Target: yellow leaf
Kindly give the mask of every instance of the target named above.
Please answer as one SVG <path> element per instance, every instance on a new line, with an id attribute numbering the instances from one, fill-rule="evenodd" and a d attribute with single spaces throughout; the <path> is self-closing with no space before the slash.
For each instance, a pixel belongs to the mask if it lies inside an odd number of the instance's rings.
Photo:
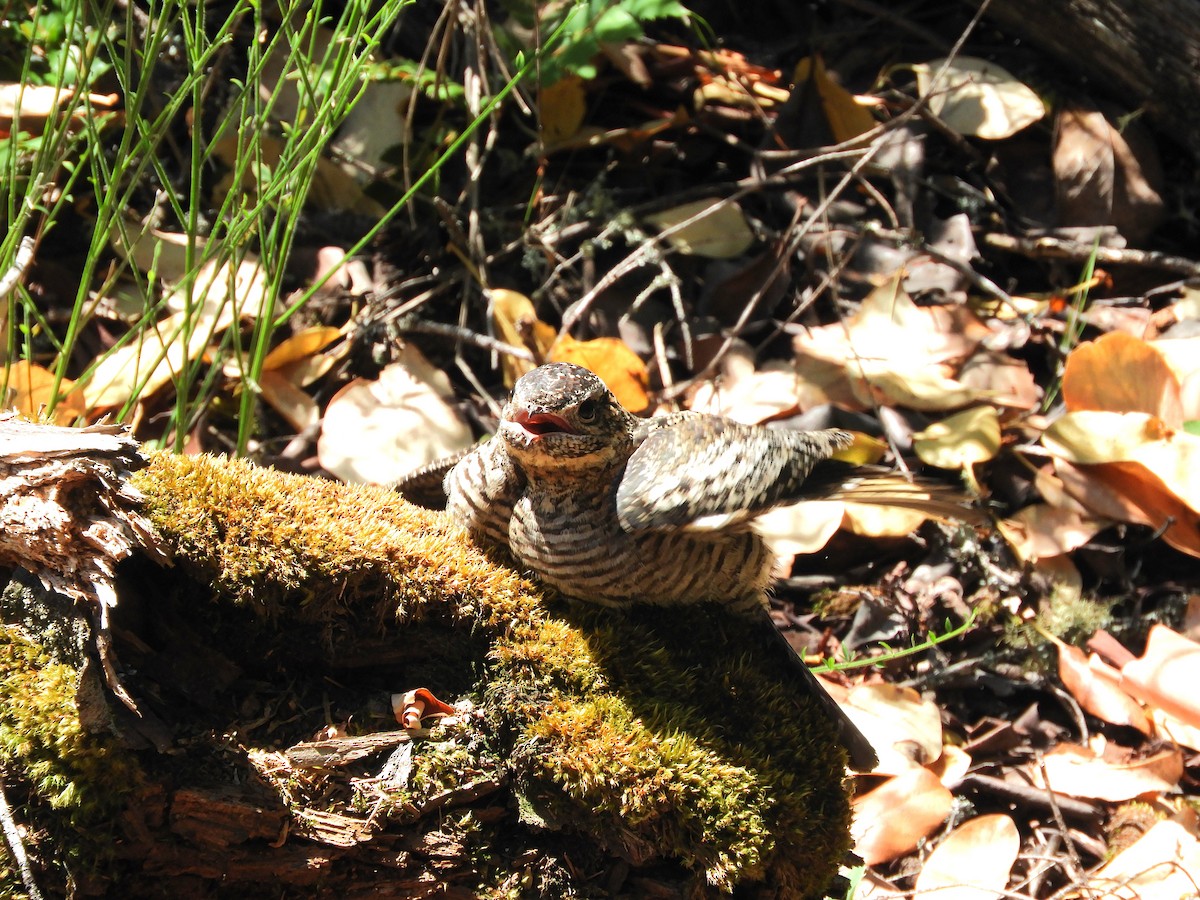
<path id="1" fill-rule="evenodd" d="M 710 258 L 724 259 L 739 256 L 753 244 L 754 237 L 738 205 L 731 201 L 699 200 L 646 216 L 645 220 L 651 225 L 663 231 L 671 230 L 666 236 L 667 241 L 682 253 Z"/>
<path id="2" fill-rule="evenodd" d="M 990 61 L 971 57 L 959 56 L 947 67 L 941 81 L 933 84 L 933 77 L 942 67 L 946 60 L 938 59 L 914 67 L 920 96 L 929 98 L 929 109 L 949 127 L 960 134 L 995 140 L 1008 137 L 1039 120 L 1045 115 L 1045 108 L 1037 94 L 1004 69 Z"/>
<path id="3" fill-rule="evenodd" d="M 850 141 L 873 129 L 877 123 L 870 112 L 856 100 L 855 96 L 829 77 L 820 54 L 801 59 L 794 72 L 793 80 L 797 90 L 803 90 L 805 85 L 815 89 L 835 141 L 839 143 Z"/>
<path id="4" fill-rule="evenodd" d="M 606 337 L 585 341 L 577 341 L 565 335 L 550 349 L 547 359 L 552 362 L 569 362 L 585 367 L 600 377 L 625 408 L 636 413 L 644 411 L 650 403 L 648 391 L 649 377 L 645 364 L 628 346 L 618 338 Z"/>
<path id="5" fill-rule="evenodd" d="M 297 333 L 286 339 L 268 353 L 263 363 L 263 370 L 274 370 L 305 359 L 322 350 L 341 335 L 341 330 L 331 326 L 313 326 Z"/>
<path id="6" fill-rule="evenodd" d="M 54 374 L 42 367 L 23 360 L 18 360 L 9 367 L 7 386 L 8 398 L 0 397 L 0 405 L 17 409 L 22 414 L 32 419 L 39 419 L 43 409 L 47 407 L 54 396 Z M 72 392 L 73 382 L 63 377 L 59 384 L 57 398 L 53 420 L 55 424 L 68 425 L 84 413 L 82 400 L 78 392 Z"/>
<path id="7" fill-rule="evenodd" d="M 501 365 L 506 386 L 511 388 L 520 376 L 532 370 L 539 361 L 545 358 L 557 335 L 556 329 L 538 320 L 532 301 L 520 292 L 496 287 L 488 292 L 494 331 L 500 340 L 512 345 L 529 349 L 534 357 L 534 361 L 523 360 L 506 354 L 501 355 Z"/>
<path id="8" fill-rule="evenodd" d="M 978 406 L 953 415 L 913 435 L 914 451 L 923 462 L 942 468 L 965 469 L 994 457 L 1000 446 L 1001 432 L 997 412 L 993 406 Z"/>
<path id="9" fill-rule="evenodd" d="M 586 111 L 586 98 L 583 80 L 578 75 L 568 75 L 555 83 L 541 88 L 539 94 L 539 105 L 543 134 L 543 140 L 546 145 L 556 145 L 574 136 L 582 124 Z"/>

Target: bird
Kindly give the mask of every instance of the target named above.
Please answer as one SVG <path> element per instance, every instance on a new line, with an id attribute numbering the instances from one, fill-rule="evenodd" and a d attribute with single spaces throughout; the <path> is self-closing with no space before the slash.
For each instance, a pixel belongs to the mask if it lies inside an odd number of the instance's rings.
<path id="1" fill-rule="evenodd" d="M 793 431 L 745 425 L 717 416 L 688 411 L 644 419 L 626 411 L 599 377 L 584 367 L 560 362 L 542 365 L 518 378 L 494 436 L 455 460 L 443 479 L 447 513 L 480 544 L 504 549 L 539 580 L 569 598 L 621 609 L 638 603 L 678 606 L 712 601 L 753 619 L 774 644 L 781 645 L 805 692 L 813 696 L 834 723 L 853 768 L 868 772 L 877 765 L 876 751 L 774 625 L 767 606 L 774 556 L 752 525 L 755 514 L 813 493 L 827 495 L 845 483 L 855 467 L 831 457 L 851 444 L 854 436 L 843 430 Z M 444 463 L 421 470 L 397 486 L 402 493 L 417 495 L 448 465 Z"/>

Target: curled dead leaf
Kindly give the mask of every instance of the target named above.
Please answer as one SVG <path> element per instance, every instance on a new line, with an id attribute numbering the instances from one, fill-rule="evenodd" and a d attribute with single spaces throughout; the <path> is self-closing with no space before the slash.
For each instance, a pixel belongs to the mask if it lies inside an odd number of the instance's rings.
<path id="1" fill-rule="evenodd" d="M 1152 730 L 1148 717 L 1138 702 L 1120 686 L 1121 673 L 1103 662 L 1094 654 L 1089 657 L 1082 650 L 1051 637 L 1058 650 L 1059 661 L 1058 672 L 1064 685 L 1084 710 L 1109 723 L 1132 727 L 1149 736 Z"/>
<path id="2" fill-rule="evenodd" d="M 1195 695 L 1194 686 L 1200 682 L 1200 644 L 1181 635 L 1164 625 L 1157 624 L 1150 629 L 1144 654 L 1121 668 L 1121 685 L 1140 700 L 1165 711 L 1189 726 L 1200 727 L 1200 699 Z"/>

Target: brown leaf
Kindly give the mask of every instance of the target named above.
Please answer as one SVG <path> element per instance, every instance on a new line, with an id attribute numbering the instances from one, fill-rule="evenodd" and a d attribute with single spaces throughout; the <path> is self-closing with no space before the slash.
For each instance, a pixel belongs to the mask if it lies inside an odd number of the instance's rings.
<path id="1" fill-rule="evenodd" d="M 412 345 L 406 345 L 398 361 L 384 368 L 375 382 L 360 378 L 343 387 L 327 405 L 318 442 L 318 457 L 323 467 L 346 482 L 387 484 L 417 469 L 473 445 L 471 430 L 446 400 L 454 394 L 446 375 L 431 365 Z"/>
<path id="2" fill-rule="evenodd" d="M 1168 427 L 1179 428 L 1183 421 L 1179 382 L 1165 359 L 1151 344 L 1123 332 L 1112 332 L 1092 341 L 1081 343 L 1068 357 L 1062 379 L 1062 397 L 1069 411 L 1098 410 L 1120 413 L 1142 412 L 1159 417 Z"/>
<path id="3" fill-rule="evenodd" d="M 916 848 L 921 840 L 934 832 L 945 820 L 953 805 L 953 796 L 935 774 L 924 768 L 916 768 L 853 800 L 854 821 L 850 829 L 855 842 L 854 852 L 871 866 L 903 856 Z"/>
<path id="4" fill-rule="evenodd" d="M 1121 685 L 1144 702 L 1164 710 L 1189 725 L 1200 728 L 1200 698 L 1196 695 L 1195 686 L 1200 683 L 1200 644 L 1186 638 L 1164 625 L 1157 624 L 1151 628 L 1143 656 L 1128 663 L 1121 670 Z"/>
<path id="5" fill-rule="evenodd" d="M 1064 108 L 1057 117 L 1053 163 L 1056 179 L 1060 224 L 1068 226 L 1112 225 L 1133 244 L 1143 242 L 1162 220 L 1165 211 L 1161 195 L 1162 173 L 1156 150 L 1148 137 L 1132 127 L 1116 128 L 1099 109 Z"/>
<path id="6" fill-rule="evenodd" d="M 586 111 L 586 95 L 582 79 L 578 75 L 569 74 L 553 84 L 541 88 L 538 95 L 539 109 L 544 141 L 546 145 L 551 146 L 559 144 L 575 135 L 582 124 Z"/>
<path id="7" fill-rule="evenodd" d="M 1179 749 L 1168 748 L 1145 758 L 1127 760 L 1103 758 L 1087 747 L 1063 743 L 1043 756 L 1045 780 L 1040 766 L 1032 769 L 1032 778 L 1039 785 L 1070 796 L 1116 802 L 1130 800 L 1144 795 L 1163 793 L 1174 790 L 1183 774 L 1183 759 Z M 1118 756 L 1115 750 L 1109 756 Z"/>
<path id="8" fill-rule="evenodd" d="M 1111 724 L 1130 726 L 1147 735 L 1151 733 L 1151 726 L 1145 712 L 1137 701 L 1120 687 L 1121 672 L 1105 664 L 1095 655 L 1088 657 L 1078 648 L 1054 639 L 1059 654 L 1059 675 L 1068 690 L 1086 711 Z"/>
<path id="9" fill-rule="evenodd" d="M 1088 877 L 1092 893 L 1106 900 L 1175 900 L 1196 895 L 1196 887 L 1200 880 L 1200 843 L 1197 839 L 1196 812 L 1186 809 L 1168 820 L 1157 823 L 1133 844 L 1111 859 L 1097 872 Z"/>
<path id="10" fill-rule="evenodd" d="M 930 895 L 938 900 L 995 900 L 1003 895 L 1020 849 L 1020 836 L 1014 821 L 1007 815 L 996 814 L 976 817 L 965 822 L 949 834 L 928 857 L 916 879 L 914 898 Z"/>

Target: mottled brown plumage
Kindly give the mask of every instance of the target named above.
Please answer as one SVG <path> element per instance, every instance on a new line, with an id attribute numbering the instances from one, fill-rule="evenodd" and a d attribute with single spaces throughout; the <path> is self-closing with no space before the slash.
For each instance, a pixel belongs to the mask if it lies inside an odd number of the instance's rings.
<path id="1" fill-rule="evenodd" d="M 497 434 L 458 462 L 446 477 L 447 511 L 481 542 L 506 548 L 541 580 L 569 597 L 615 607 L 634 603 L 681 604 L 714 601 L 756 614 L 777 635 L 764 606 L 773 558 L 762 539 L 748 527 L 754 513 L 799 496 L 813 467 L 852 440 L 844 431 L 795 432 L 749 427 L 716 417 L 687 413 L 642 420 L 625 411 L 596 375 L 578 366 L 559 363 L 540 367 L 520 378 L 502 414 Z M 858 768 L 874 767 L 874 751 L 794 653 L 805 684 L 834 718 Z"/>

